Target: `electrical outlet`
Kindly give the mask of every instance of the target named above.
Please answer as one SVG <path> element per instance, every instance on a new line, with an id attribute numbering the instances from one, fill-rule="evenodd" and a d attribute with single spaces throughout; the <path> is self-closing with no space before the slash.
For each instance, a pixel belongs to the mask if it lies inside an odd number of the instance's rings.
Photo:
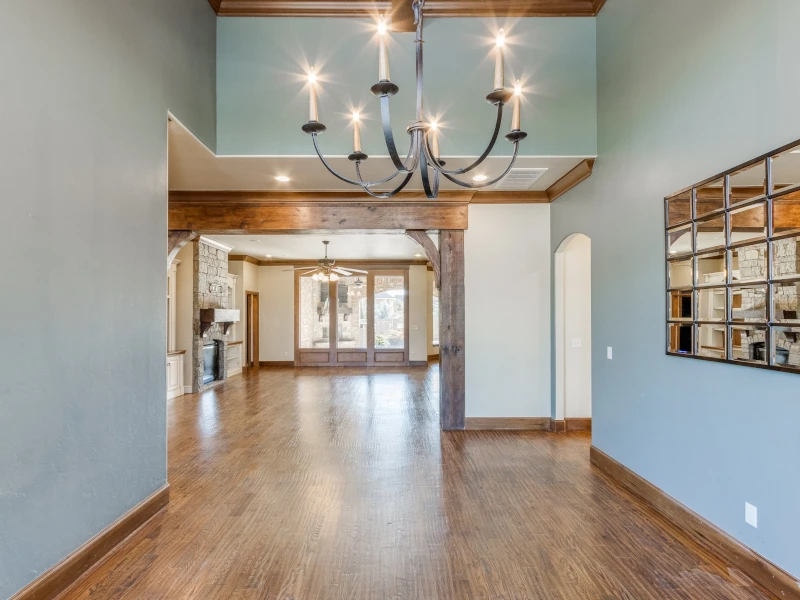
<path id="1" fill-rule="evenodd" d="M 612 360 L 613 356 L 612 347 L 607 347 L 607 358 L 608 360 Z"/>
<path id="2" fill-rule="evenodd" d="M 581 348 L 582 346 L 582 340 L 579 338 L 573 338 L 571 342 L 571 346 L 574 348 Z"/>
<path id="3" fill-rule="evenodd" d="M 288 357 L 288 352 L 284 352 L 284 357 Z"/>
<path id="4" fill-rule="evenodd" d="M 757 522 L 757 507 L 745 501 L 745 521 L 756 529 L 758 527 Z"/>

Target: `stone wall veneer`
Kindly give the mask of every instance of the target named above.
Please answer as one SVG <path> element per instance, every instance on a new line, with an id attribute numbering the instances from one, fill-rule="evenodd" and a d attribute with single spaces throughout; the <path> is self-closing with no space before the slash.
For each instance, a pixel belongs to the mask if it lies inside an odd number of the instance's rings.
<path id="1" fill-rule="evenodd" d="M 203 346 L 217 340 L 219 367 L 217 371 L 217 380 L 223 380 L 227 378 L 226 344 L 221 325 L 216 323 L 207 330 L 203 337 L 200 333 L 200 309 L 209 308 L 228 308 L 228 253 L 197 240 L 194 244 L 194 280 L 193 289 L 194 301 L 193 324 L 194 343 L 193 364 L 193 392 L 199 392 L 216 384 L 217 381 L 204 385 L 202 381 L 204 369 Z"/>

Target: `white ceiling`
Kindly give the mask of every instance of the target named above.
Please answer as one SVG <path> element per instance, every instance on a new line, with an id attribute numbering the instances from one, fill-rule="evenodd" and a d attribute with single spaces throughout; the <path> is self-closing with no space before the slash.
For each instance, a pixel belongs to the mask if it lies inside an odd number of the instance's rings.
<path id="1" fill-rule="evenodd" d="M 316 155 L 298 156 L 217 156 L 176 120 L 172 119 L 169 124 L 169 189 L 177 191 L 206 190 L 295 191 L 320 191 L 355 190 L 353 186 L 337 179 L 327 171 Z M 527 157 L 518 157 L 515 168 L 547 168 L 546 172 L 528 189 L 544 191 L 587 157 Z M 362 176 L 367 179 L 380 179 L 395 171 L 389 156 L 373 156 L 363 165 Z M 509 156 L 490 156 L 481 167 L 463 178 L 470 182 L 472 174 L 485 174 L 491 179 L 501 174 L 508 164 Z M 354 164 L 343 156 L 328 158 L 333 168 L 344 175 L 355 179 Z M 445 157 L 448 169 L 470 165 L 476 157 Z M 407 190 L 422 190 L 422 183 L 417 173 L 408 185 Z M 442 178 L 441 189 L 464 189 Z M 291 177 L 291 182 L 281 183 L 274 178 L 279 175 Z"/>
<path id="2" fill-rule="evenodd" d="M 285 235 L 221 235 L 207 236 L 233 248 L 231 255 L 244 254 L 266 262 L 268 254 L 277 260 L 314 260 L 324 256 L 323 240 L 330 240 L 328 256 L 340 260 L 354 259 L 359 260 L 388 259 L 392 260 L 425 259 L 424 251 L 418 244 L 403 234 L 307 234 Z M 432 236 L 436 242 L 438 236 Z"/>

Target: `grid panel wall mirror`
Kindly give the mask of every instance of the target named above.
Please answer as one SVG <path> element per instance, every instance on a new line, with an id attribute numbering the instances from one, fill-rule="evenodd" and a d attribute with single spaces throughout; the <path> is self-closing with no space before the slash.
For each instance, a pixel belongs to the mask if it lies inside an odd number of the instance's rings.
<path id="1" fill-rule="evenodd" d="M 800 373 L 800 191 L 800 144 L 800 140 L 665 198 L 667 311 L 667 354 Z"/>

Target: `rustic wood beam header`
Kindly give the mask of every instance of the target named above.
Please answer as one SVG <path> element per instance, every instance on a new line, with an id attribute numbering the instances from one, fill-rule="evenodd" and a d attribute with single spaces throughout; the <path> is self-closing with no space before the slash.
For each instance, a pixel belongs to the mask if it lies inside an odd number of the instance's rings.
<path id="1" fill-rule="evenodd" d="M 596 16 L 606 0 L 427 0 L 425 6 L 425 17 L 573 17 Z M 372 1 L 354 0 L 208 0 L 211 6 L 219 16 L 284 17 L 373 17 L 378 14 L 390 14 L 397 0 L 376 0 Z"/>

